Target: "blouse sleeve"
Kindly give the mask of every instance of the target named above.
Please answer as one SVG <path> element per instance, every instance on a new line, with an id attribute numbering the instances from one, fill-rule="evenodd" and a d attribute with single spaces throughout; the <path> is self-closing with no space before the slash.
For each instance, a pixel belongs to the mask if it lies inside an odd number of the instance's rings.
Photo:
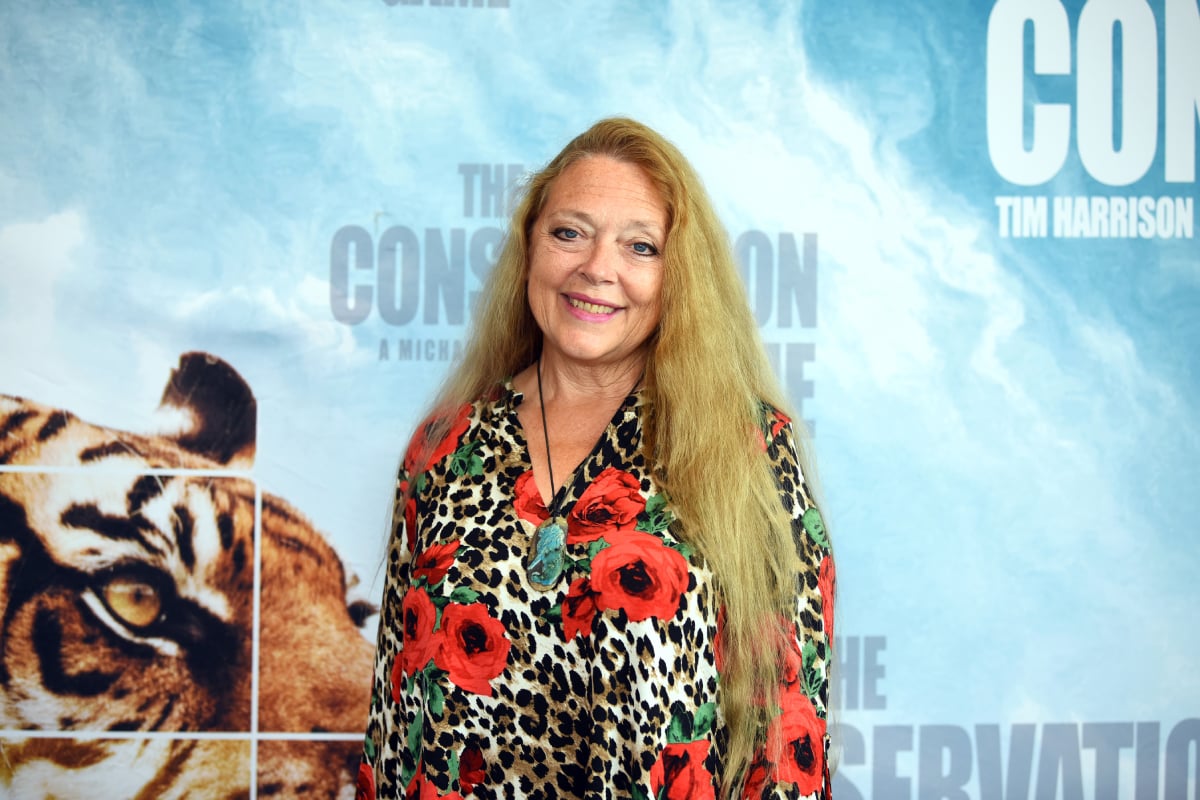
<path id="1" fill-rule="evenodd" d="M 831 667 L 833 663 L 833 623 L 835 584 L 835 571 L 829 537 L 802 470 L 792 424 L 782 413 L 768 409 L 764 434 L 778 480 L 782 502 L 792 516 L 794 537 L 800 562 L 789 633 L 793 634 L 780 688 L 780 712 L 768 728 L 765 756 L 751 769 L 744 796 L 758 798 L 830 798 L 829 745 L 828 727 Z M 777 765 L 765 760 L 772 753 L 781 754 Z"/>
<path id="2" fill-rule="evenodd" d="M 412 603 L 411 613 L 418 617 L 430 607 L 421 606 L 416 592 L 409 598 L 413 569 L 419 570 L 423 554 L 417 554 L 423 507 L 429 492 L 430 470 L 450 457 L 472 423 L 474 405 L 465 404 L 452 413 L 428 418 L 420 425 L 408 447 L 397 477 L 391 537 L 386 566 L 386 580 L 382 599 L 373 680 L 373 689 L 356 796 L 368 798 L 402 798 L 405 793 L 403 769 L 410 777 L 416 766 L 406 748 L 409 733 L 402 717 L 405 606 L 406 598 Z"/>
<path id="3" fill-rule="evenodd" d="M 410 581 L 410 571 L 414 545 L 417 510 L 416 487 L 409 488 L 412 459 L 407 456 L 397 475 L 390 539 L 387 556 L 385 585 L 381 605 L 371 700 L 362 761 L 359 767 L 357 797 L 376 798 L 399 798 L 405 794 L 400 775 L 398 740 L 403 739 L 403 732 L 398 733 L 400 725 L 398 695 L 403 687 L 394 681 L 395 668 L 403 649 L 404 600 Z"/>

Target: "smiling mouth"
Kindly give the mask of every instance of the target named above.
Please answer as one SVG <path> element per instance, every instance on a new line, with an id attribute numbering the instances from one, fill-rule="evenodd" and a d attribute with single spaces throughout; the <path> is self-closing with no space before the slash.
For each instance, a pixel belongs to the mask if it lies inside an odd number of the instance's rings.
<path id="1" fill-rule="evenodd" d="M 567 300 L 570 305 L 586 312 L 596 314 L 607 314 L 615 312 L 617 308 L 612 306 L 602 305 L 576 299 L 568 296 Z"/>

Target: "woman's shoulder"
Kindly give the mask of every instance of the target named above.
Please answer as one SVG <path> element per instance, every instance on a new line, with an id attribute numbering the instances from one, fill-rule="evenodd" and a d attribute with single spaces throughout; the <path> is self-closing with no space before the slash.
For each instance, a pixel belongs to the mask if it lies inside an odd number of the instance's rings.
<path id="1" fill-rule="evenodd" d="M 766 454 L 770 460 L 782 493 L 788 498 L 790 509 L 807 538 L 815 546 L 818 557 L 829 552 L 830 546 L 823 520 L 814 495 L 810 463 L 807 451 L 807 430 L 802 422 L 794 422 L 788 414 L 766 402 L 761 402 L 762 435 Z"/>
<path id="2" fill-rule="evenodd" d="M 760 399 L 757 420 L 759 437 L 763 447 L 771 456 L 777 456 L 776 450 L 783 451 L 777 455 L 789 456 L 795 461 L 797 447 L 795 425 L 791 416 L 787 412 L 767 401 Z"/>

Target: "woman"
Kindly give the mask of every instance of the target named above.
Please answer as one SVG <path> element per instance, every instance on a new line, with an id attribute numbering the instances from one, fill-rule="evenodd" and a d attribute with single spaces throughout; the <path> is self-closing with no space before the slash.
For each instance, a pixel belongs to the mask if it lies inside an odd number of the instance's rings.
<path id="1" fill-rule="evenodd" d="M 696 175 L 675 147 L 636 121 L 609 118 L 583 133 L 532 179 L 513 217 L 508 238 L 491 277 L 466 355 L 408 449 L 400 476 L 359 796 L 399 797 L 678 798 L 827 796 L 828 790 L 826 724 L 832 633 L 833 570 L 828 541 L 800 468 L 792 426 L 761 346 L 728 243 Z"/>

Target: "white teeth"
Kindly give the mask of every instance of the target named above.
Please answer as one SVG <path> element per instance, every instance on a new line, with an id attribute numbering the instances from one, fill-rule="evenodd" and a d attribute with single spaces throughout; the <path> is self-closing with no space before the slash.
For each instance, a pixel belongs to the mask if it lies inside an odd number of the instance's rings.
<path id="1" fill-rule="evenodd" d="M 581 301 L 573 298 L 568 298 L 568 302 L 573 306 L 589 313 L 602 314 L 610 313 L 614 311 L 615 307 Z"/>

